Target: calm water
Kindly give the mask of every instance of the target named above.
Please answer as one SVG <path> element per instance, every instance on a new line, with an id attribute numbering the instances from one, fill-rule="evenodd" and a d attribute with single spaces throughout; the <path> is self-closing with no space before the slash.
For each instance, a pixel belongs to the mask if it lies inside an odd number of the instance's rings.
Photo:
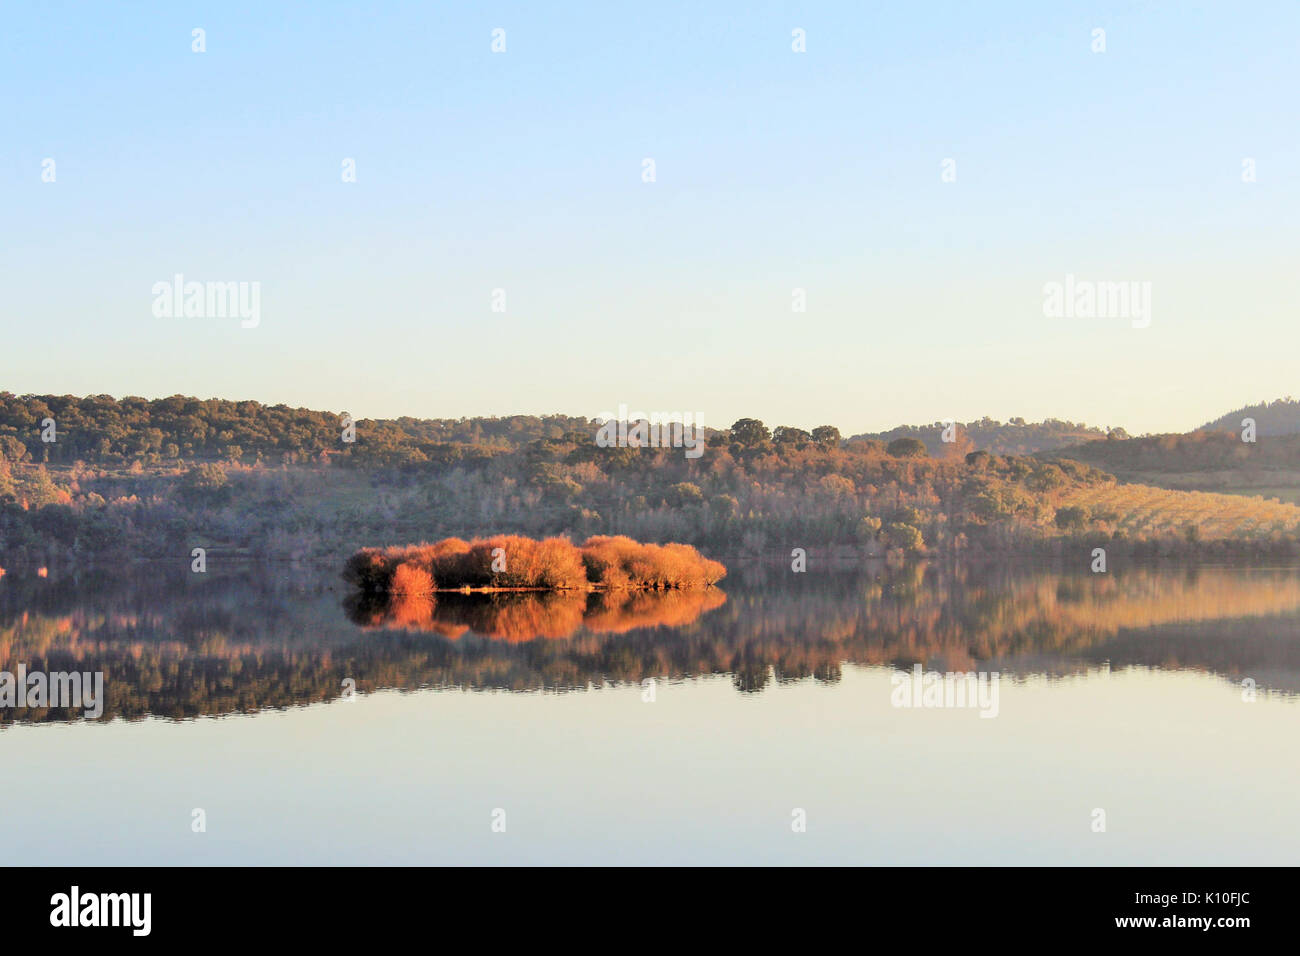
<path id="1" fill-rule="evenodd" d="M 102 576 L 0 579 L 0 670 L 103 671 L 107 702 L 102 720 L 75 720 L 65 712 L 0 709 L 0 813 L 10 822 L 5 855 L 16 864 L 197 863 L 1055 863 L 1292 864 L 1300 848 L 1293 810 L 1300 787 L 1300 573 L 1293 569 L 1130 570 L 1103 575 L 920 568 L 804 574 L 736 567 L 719 593 L 626 598 L 453 598 L 376 607 L 349 602 L 329 569 L 191 574 L 146 567 Z M 898 707 L 900 673 L 997 671 L 996 717 L 989 707 Z M 206 814 L 206 833 L 191 830 L 196 807 Z M 1094 832 L 1095 810 L 1105 810 L 1105 832 Z"/>

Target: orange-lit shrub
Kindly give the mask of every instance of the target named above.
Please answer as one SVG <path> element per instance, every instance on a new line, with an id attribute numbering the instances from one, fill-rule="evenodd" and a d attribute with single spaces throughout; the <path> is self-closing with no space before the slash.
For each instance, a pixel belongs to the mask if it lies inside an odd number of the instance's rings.
<path id="1" fill-rule="evenodd" d="M 640 545 L 632 539 L 625 536 L 592 536 L 583 544 L 582 553 L 588 579 L 593 583 L 611 589 L 625 588 L 632 584 L 628 569 Z"/>
<path id="2" fill-rule="evenodd" d="M 587 587 L 587 579 L 580 552 L 569 540 L 556 537 L 538 541 L 527 537 L 502 535 L 473 541 L 470 548 L 471 587 L 481 583 L 496 587 L 562 589 Z M 501 549 L 499 565 L 505 570 L 493 571 L 493 550 Z"/>
<path id="3" fill-rule="evenodd" d="M 431 545 L 421 545 L 420 549 L 427 559 L 431 567 L 431 571 L 436 582 L 448 582 L 447 586 L 463 586 L 470 578 L 470 563 L 471 547 L 468 541 L 453 537 L 440 540 Z"/>
<path id="4" fill-rule="evenodd" d="M 388 589 L 390 593 L 401 595 L 428 595 L 434 590 L 434 580 L 431 574 L 421 566 L 412 562 L 402 561 L 394 570 Z"/>
<path id="5" fill-rule="evenodd" d="M 681 544 L 643 544 L 624 536 L 595 536 L 584 542 L 582 552 L 589 579 L 594 583 L 610 589 L 628 588 L 692 588 L 712 585 L 725 576 L 726 570 L 722 563 L 705 558 L 692 546 Z"/>

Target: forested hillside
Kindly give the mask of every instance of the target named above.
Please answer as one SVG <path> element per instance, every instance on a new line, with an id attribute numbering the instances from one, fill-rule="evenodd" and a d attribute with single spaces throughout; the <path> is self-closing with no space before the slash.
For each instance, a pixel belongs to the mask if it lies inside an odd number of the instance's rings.
<path id="1" fill-rule="evenodd" d="M 1255 420 L 1257 435 L 1271 436 L 1300 434 L 1300 402 L 1288 397 L 1269 402 L 1262 402 L 1240 408 L 1202 426 L 1201 431 L 1224 431 L 1239 433 L 1244 419 L 1249 418 Z"/>
<path id="2" fill-rule="evenodd" d="M 1118 549 L 1268 554 L 1294 552 L 1300 508 L 1239 497 L 1189 494 L 1117 483 L 1107 469 L 1070 460 L 962 450 L 962 444 L 943 445 L 935 458 L 919 438 L 842 440 L 833 425 L 807 431 L 745 419 L 711 436 L 698 459 L 677 448 L 600 447 L 594 422 L 560 416 L 436 421 L 357 422 L 354 444 L 342 441 L 337 415 L 248 402 L 27 398 L 4 394 L 0 402 L 0 567 L 49 563 L 76 566 L 99 559 L 164 558 L 188 562 L 191 549 L 270 560 L 305 558 L 340 561 L 358 547 L 411 544 L 450 536 L 563 535 L 579 542 L 593 535 L 628 535 L 638 540 L 707 546 L 713 556 L 834 551 L 857 555 L 984 552 L 1000 554 L 1105 542 Z M 1116 440 L 1082 446 L 1080 458 L 1102 447 L 1146 448 L 1149 442 Z M 42 442 L 42 419 L 55 419 L 57 440 Z M 1273 453 L 1264 442 L 1246 455 Z"/>
<path id="3" fill-rule="evenodd" d="M 155 465 L 179 460 L 287 464 L 314 462 L 324 456 L 366 465 L 402 465 L 487 457 L 538 439 L 558 438 L 572 431 L 591 432 L 589 420 L 568 416 L 511 416 L 502 418 L 362 420 L 356 423 L 356 442 L 343 442 L 343 414 L 259 403 L 175 396 L 157 400 L 129 397 L 118 400 L 108 396 L 18 396 L 0 391 L 0 459 L 71 464 L 75 461 Z M 42 422 L 55 421 L 55 442 L 42 441 Z"/>

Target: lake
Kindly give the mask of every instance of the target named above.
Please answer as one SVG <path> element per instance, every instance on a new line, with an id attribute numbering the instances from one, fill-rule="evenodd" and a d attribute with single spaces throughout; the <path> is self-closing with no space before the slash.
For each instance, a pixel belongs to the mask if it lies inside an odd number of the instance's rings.
<path id="1" fill-rule="evenodd" d="M 0 581 L 0 671 L 103 672 L 103 717 L 88 721 L 72 710 L 0 707 L 1 812 L 10 823 L 6 856 L 18 864 L 995 864 L 1288 864 L 1300 853 L 1293 794 L 1300 790 L 1300 573 L 1291 568 L 1127 568 L 1096 575 L 1034 569 L 874 565 L 835 571 L 733 564 L 720 590 L 659 595 L 450 595 L 378 605 L 349 598 L 334 569 L 251 566 L 202 574 L 151 565 L 45 578 L 12 573 Z"/>

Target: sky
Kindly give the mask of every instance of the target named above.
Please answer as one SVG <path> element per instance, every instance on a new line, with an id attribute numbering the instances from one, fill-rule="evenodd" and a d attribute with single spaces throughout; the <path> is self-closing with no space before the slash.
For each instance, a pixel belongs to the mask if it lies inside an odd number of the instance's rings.
<path id="1" fill-rule="evenodd" d="M 755 416 L 771 426 L 837 424 L 846 434 L 951 419 L 1052 417 L 1143 432 L 1186 431 L 1244 404 L 1296 393 L 1300 179 L 1300 5 L 1293 2 L 732 3 L 8 4 L 0 12 L 0 285 L 0 390 L 36 394 L 189 395 L 280 402 L 368 417 L 602 413 L 613 410 L 692 411 L 712 427 Z M 156 284 L 183 281 L 258 283 L 256 326 L 229 315 L 158 315 Z M 1049 316 L 1044 289 L 1071 276 L 1084 283 L 1135 282 L 1151 294 L 1148 316 Z"/>

